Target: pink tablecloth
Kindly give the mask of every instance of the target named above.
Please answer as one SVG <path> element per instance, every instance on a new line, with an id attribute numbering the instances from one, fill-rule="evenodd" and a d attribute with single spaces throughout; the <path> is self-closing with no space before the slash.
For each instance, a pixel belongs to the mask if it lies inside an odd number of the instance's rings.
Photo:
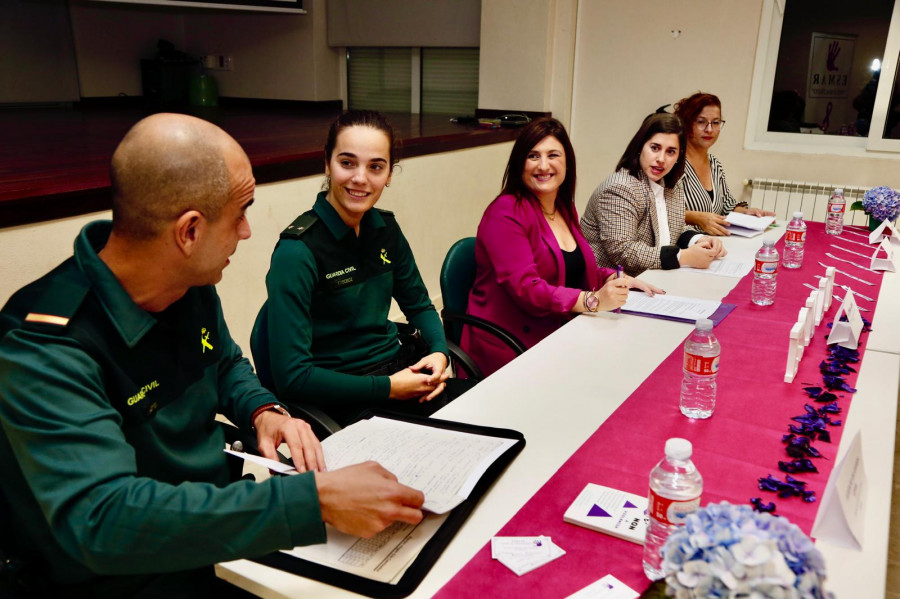
<path id="1" fill-rule="evenodd" d="M 783 480 L 784 474 L 777 469 L 778 460 L 788 460 L 781 439 L 793 417 L 804 413 L 805 403 L 813 403 L 802 390 L 803 386 L 823 384 L 818 368 L 826 352 L 827 324 L 840 305 L 835 301 L 807 350 L 794 384 L 783 383 L 789 331 L 810 291 L 803 283 L 817 285 L 816 275 L 825 273 L 818 260 L 872 282 L 873 286 L 863 285 L 838 273 L 836 282 L 848 285 L 876 299 L 882 276 L 823 256 L 827 251 L 862 264 L 866 259 L 828 247 L 836 238 L 825 235 L 822 223 L 810 223 L 804 265 L 800 270 L 780 269 L 774 306 L 758 307 L 749 302 L 752 274 L 742 279 L 724 301 L 738 306 L 715 330 L 722 346 L 717 404 L 713 418 L 696 422 L 683 417 L 678 408 L 683 350 L 678 347 L 497 534 L 504 536 L 547 535 L 568 554 L 520 578 L 490 556 L 489 544 L 482 548 L 462 570 L 442 588 L 435 597 L 547 598 L 566 597 L 608 573 L 640 591 L 649 584 L 642 571 L 642 546 L 562 522 L 564 512 L 587 483 L 596 483 L 643 495 L 647 493 L 649 472 L 662 455 L 666 438 L 677 436 L 691 440 L 695 449 L 693 459 L 705 480 L 702 504 L 724 500 L 745 504 L 755 496 L 777 503 L 777 511 L 809 534 L 820 502 L 805 504 L 799 498 L 781 499 L 757 488 L 757 479 L 771 473 Z M 820 473 L 795 475 L 820 497 L 833 467 L 842 428 L 832 428 L 832 443 L 813 442 L 825 457 L 815 461 Z M 841 391 L 839 403 L 845 412 L 834 419 L 845 419 L 852 395 Z M 872 310 L 863 314 L 871 319 L 876 303 L 857 298 L 858 304 Z M 863 242 L 863 238 L 845 232 L 842 239 Z M 865 247 L 843 242 L 844 246 L 865 253 Z M 864 352 L 866 337 L 864 333 L 859 349 Z M 846 378 L 854 387 L 855 373 Z"/>

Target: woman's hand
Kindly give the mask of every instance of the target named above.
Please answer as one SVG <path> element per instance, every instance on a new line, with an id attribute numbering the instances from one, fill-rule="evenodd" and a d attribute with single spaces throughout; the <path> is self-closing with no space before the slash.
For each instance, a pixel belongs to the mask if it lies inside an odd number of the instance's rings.
<path id="1" fill-rule="evenodd" d="M 704 248 L 709 249 L 715 252 L 715 258 L 720 258 L 726 256 L 727 252 L 721 239 L 716 237 L 702 236 L 695 245 L 699 245 Z"/>
<path id="2" fill-rule="evenodd" d="M 449 375 L 446 356 L 440 352 L 435 352 L 424 357 L 417 363 L 394 374 L 389 377 L 391 386 L 389 398 L 393 399 L 406 400 L 418 398 L 420 402 L 429 401 L 440 394 L 445 388 L 445 382 Z M 421 372 L 427 370 L 431 372 Z"/>
<path id="3" fill-rule="evenodd" d="M 730 225 L 724 217 L 718 214 L 710 212 L 692 211 L 685 212 L 685 219 L 686 223 L 700 228 L 706 233 L 710 235 L 731 235 L 727 228 Z"/>
<path id="4" fill-rule="evenodd" d="M 616 275 L 611 275 L 597 293 L 597 296 L 599 300 L 598 311 L 610 311 L 620 307 L 627 302 L 629 285 L 627 277 L 616 278 Z"/>
<path id="5" fill-rule="evenodd" d="M 774 212 L 751 207 L 742 207 L 736 207 L 734 211 L 757 217 L 772 216 L 777 216 Z"/>
<path id="6" fill-rule="evenodd" d="M 716 251 L 710 247 L 705 247 L 701 241 L 688 248 L 681 250 L 678 258 L 681 266 L 687 266 L 695 268 L 704 269 L 708 268 L 711 263 L 716 259 Z"/>
<path id="7" fill-rule="evenodd" d="M 628 277 L 627 280 L 630 288 L 642 291 L 651 297 L 657 294 L 666 294 L 665 290 L 662 289 L 645 281 L 643 281 L 637 278 Z"/>

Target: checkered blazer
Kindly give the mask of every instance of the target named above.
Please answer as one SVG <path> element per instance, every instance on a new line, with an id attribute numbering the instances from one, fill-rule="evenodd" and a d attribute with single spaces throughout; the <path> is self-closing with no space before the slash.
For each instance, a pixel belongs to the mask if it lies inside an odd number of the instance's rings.
<path id="1" fill-rule="evenodd" d="M 642 171 L 636 179 L 624 168 L 613 174 L 594 191 L 588 203 L 581 221 L 583 232 L 594 252 L 599 267 L 615 267 L 620 264 L 628 275 L 635 276 L 648 269 L 673 269 L 679 267 L 678 248 L 686 248 L 691 238 L 699 233 L 685 228 L 685 202 L 681 181 L 673 188 L 665 188 L 664 196 L 671 239 L 676 240 L 676 244 L 660 247 L 658 243 L 658 226 L 654 195 L 646 176 Z"/>

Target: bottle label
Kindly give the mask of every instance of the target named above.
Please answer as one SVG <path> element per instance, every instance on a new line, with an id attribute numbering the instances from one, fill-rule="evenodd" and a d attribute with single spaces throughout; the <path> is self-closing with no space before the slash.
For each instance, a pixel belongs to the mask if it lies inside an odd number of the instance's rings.
<path id="1" fill-rule="evenodd" d="M 664 497 L 658 494 L 651 489 L 649 495 L 648 515 L 660 522 L 670 525 L 683 525 L 685 517 L 696 510 L 700 507 L 700 496 L 689 500 L 676 500 Z"/>
<path id="2" fill-rule="evenodd" d="M 786 241 L 790 243 L 805 243 L 806 231 L 804 230 L 790 230 L 790 229 L 786 231 Z"/>
<path id="3" fill-rule="evenodd" d="M 693 374 L 700 376 L 707 376 L 716 374 L 719 368 L 719 355 L 707 357 L 693 354 L 685 352 L 683 366 L 684 370 Z"/>
<path id="4" fill-rule="evenodd" d="M 755 264 L 755 273 L 773 275 L 777 273 L 778 263 L 777 261 L 772 261 L 772 262 L 756 259 Z"/>
<path id="5" fill-rule="evenodd" d="M 843 213 L 845 209 L 846 203 L 844 202 L 839 203 L 833 202 L 828 202 L 828 212 L 836 214 L 839 213 Z"/>

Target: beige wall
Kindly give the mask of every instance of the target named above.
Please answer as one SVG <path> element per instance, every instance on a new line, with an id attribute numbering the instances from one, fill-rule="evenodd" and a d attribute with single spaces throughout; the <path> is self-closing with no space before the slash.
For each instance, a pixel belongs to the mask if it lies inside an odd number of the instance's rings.
<path id="1" fill-rule="evenodd" d="M 478 108 L 545 112 L 550 111 L 564 122 L 568 120 L 571 96 L 577 5 L 577 0 L 482 0 L 482 13 Z"/>
<path id="2" fill-rule="evenodd" d="M 413 251 L 430 295 L 440 303 L 439 272 L 444 257 L 451 244 L 462 237 L 474 235 L 483 210 L 499 191 L 501 177 L 512 143 L 494 145 L 404 160 L 379 202 L 379 207 L 395 212 Z M 252 229 L 252 237 L 241 243 L 218 288 L 229 325 L 236 340 L 249 355 L 249 337 L 253 321 L 266 296 L 264 276 L 268 269 L 270 255 L 280 232 L 301 212 L 310 208 L 323 180 L 322 175 L 259 186 L 255 203 L 248 213 Z M 84 216 L 4 229 L 0 229 L 0 254 L 4 257 L 0 271 L 0 306 L 17 289 L 45 273 L 72 254 L 72 242 L 83 224 L 98 218 L 109 218 L 109 213 L 104 212 Z"/>
<path id="3" fill-rule="evenodd" d="M 234 71 L 212 71 L 222 96 L 311 101 L 340 100 L 339 65 L 340 52 L 328 47 L 325 37 L 325 0 L 311 0 L 307 15 L 162 8 L 73 1 L 70 7 L 81 93 L 85 97 L 98 97 L 142 94 L 139 59 L 154 57 L 158 38 L 170 40 L 178 49 L 197 56 L 215 53 L 232 55 Z"/>
<path id="4" fill-rule="evenodd" d="M 573 96 L 572 136 L 579 160 L 578 207 L 583 208 L 593 188 L 609 175 L 643 118 L 661 105 L 671 103 L 700 89 L 719 95 L 723 103 L 723 117 L 728 121 L 713 151 L 723 162 L 733 194 L 749 198 L 749 191 L 741 186 L 741 180 L 756 177 L 858 185 L 898 185 L 898 156 L 863 158 L 745 150 L 744 137 L 763 0 L 695 0 L 680 4 L 677 13 L 663 0 L 634 3 L 581 1 Z M 671 34 L 673 28 L 682 32 L 676 40 Z"/>

